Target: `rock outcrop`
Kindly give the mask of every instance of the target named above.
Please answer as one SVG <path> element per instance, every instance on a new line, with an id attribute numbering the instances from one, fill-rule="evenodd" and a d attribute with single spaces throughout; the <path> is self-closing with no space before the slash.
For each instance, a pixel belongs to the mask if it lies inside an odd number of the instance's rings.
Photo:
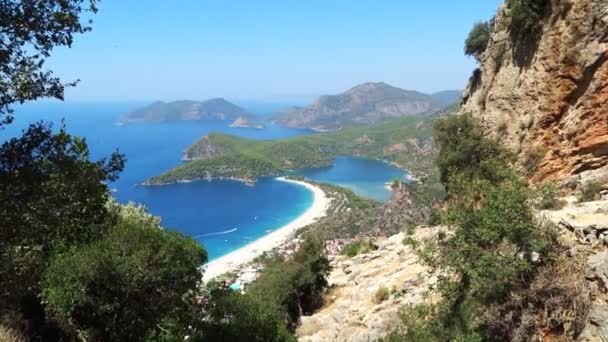
<path id="1" fill-rule="evenodd" d="M 473 73 L 463 97 L 461 112 L 469 112 L 480 119 L 485 128 L 514 151 L 518 157 L 518 165 L 526 170 L 533 181 L 563 178 L 608 165 L 608 2 L 604 0 L 547 0 L 541 29 L 537 36 L 514 39 L 511 33 L 510 9 L 504 4 L 499 10 L 493 22 L 493 28 L 487 48 L 479 57 L 480 68 Z"/>
<path id="2" fill-rule="evenodd" d="M 591 296 L 591 302 L 585 326 L 577 340 L 587 342 L 608 341 L 608 200 L 579 203 L 570 203 L 560 210 L 552 210 L 540 212 L 540 219 L 553 222 L 559 228 L 561 244 L 570 248 L 568 253 L 570 257 L 578 257 L 583 256 L 587 262 L 587 270 L 584 276 L 588 284 L 588 288 L 592 289 Z"/>

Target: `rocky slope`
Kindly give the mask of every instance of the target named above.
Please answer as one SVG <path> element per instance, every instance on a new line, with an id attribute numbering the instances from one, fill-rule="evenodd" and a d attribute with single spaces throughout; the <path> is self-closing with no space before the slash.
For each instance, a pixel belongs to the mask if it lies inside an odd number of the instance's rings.
<path id="1" fill-rule="evenodd" d="M 487 48 L 479 57 L 481 67 L 473 73 L 463 97 L 461 112 L 470 112 L 481 119 L 488 131 L 498 137 L 517 154 L 519 165 L 535 180 L 559 179 L 588 170 L 597 169 L 608 164 L 608 3 L 604 0 L 547 0 L 540 33 L 535 37 L 528 36 L 524 40 L 512 38 L 510 10 L 504 4 L 499 10 L 493 22 L 493 28 Z"/>
<path id="2" fill-rule="evenodd" d="M 239 119 L 253 122 L 253 115 L 246 110 L 222 98 L 216 98 L 204 101 L 191 101 L 187 100 L 170 102 L 155 102 L 147 106 L 125 114 L 121 120 L 123 123 L 146 122 L 187 121 L 206 120 L 235 120 Z"/>
<path id="3" fill-rule="evenodd" d="M 453 103 L 457 102 L 460 97 L 460 91 L 445 91 L 430 95 L 414 91 L 409 91 L 394 87 L 382 82 L 378 83 L 365 83 L 354 87 L 341 94 L 322 96 L 310 106 L 303 108 L 296 107 L 280 113 L 275 116 L 278 123 L 284 126 L 310 128 L 323 131 L 340 129 L 348 126 L 370 124 L 393 118 L 414 115 L 431 114 Z"/>
<path id="4" fill-rule="evenodd" d="M 425 294 L 432 289 L 438 279 L 419 263 L 417 257 L 410 247 L 403 244 L 404 234 L 400 233 L 387 238 L 381 238 L 373 242 L 379 249 L 351 258 L 340 255 L 330 255 L 330 261 L 333 269 L 328 279 L 331 288 L 326 306 L 312 316 L 302 317 L 301 324 L 296 331 L 300 341 L 374 341 L 391 332 L 399 322 L 398 312 L 404 305 L 421 303 L 429 298 Z M 432 229 L 418 229 L 414 238 L 422 239 L 434 233 L 438 228 Z M 386 288 L 389 292 L 388 298 L 381 301 L 374 297 L 380 287 Z"/>

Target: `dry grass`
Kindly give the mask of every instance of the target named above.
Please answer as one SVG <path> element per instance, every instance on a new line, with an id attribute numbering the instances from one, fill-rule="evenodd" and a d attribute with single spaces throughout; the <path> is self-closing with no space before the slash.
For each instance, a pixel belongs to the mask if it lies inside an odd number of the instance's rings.
<path id="1" fill-rule="evenodd" d="M 0 326 L 0 342 L 26 342 L 26 339 L 13 330 L 1 325 Z"/>

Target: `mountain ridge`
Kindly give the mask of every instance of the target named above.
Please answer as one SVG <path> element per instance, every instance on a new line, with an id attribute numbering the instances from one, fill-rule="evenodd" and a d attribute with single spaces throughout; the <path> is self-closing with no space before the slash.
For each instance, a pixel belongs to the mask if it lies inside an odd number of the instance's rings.
<path id="1" fill-rule="evenodd" d="M 274 118 L 277 123 L 288 127 L 309 128 L 321 131 L 331 131 L 353 126 L 379 123 L 383 121 L 400 117 L 416 115 L 430 115 L 458 101 L 460 97 L 461 91 L 445 91 L 431 94 L 427 94 L 411 90 L 405 90 L 388 84 L 384 82 L 367 82 L 354 86 L 342 93 L 333 95 L 322 95 L 308 107 L 293 107 L 275 114 Z"/>

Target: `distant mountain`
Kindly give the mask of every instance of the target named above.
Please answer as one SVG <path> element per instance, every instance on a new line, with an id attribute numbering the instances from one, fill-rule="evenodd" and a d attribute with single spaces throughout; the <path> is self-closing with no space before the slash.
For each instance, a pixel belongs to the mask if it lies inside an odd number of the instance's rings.
<path id="1" fill-rule="evenodd" d="M 337 130 L 349 126 L 362 125 L 376 123 L 393 118 L 406 116 L 432 114 L 459 100 L 461 92 L 453 91 L 446 91 L 430 95 L 414 91 L 404 90 L 381 82 L 379 83 L 365 83 L 354 87 L 341 94 L 322 96 L 311 105 L 307 107 L 294 107 L 282 112 L 277 113 L 274 117 L 276 122 L 284 126 L 308 128 L 319 130 Z"/>
<path id="2" fill-rule="evenodd" d="M 432 93 L 431 96 L 435 104 L 444 107 L 449 107 L 460 102 L 463 92 L 460 90 L 446 90 L 441 92 Z"/>
<path id="3" fill-rule="evenodd" d="M 124 115 L 121 121 L 125 123 L 142 122 L 190 121 L 209 120 L 235 120 L 241 118 L 242 120 L 253 121 L 254 119 L 253 115 L 246 110 L 222 98 L 216 98 L 204 101 L 193 101 L 187 100 L 168 102 L 155 102 L 149 105 L 131 112 Z"/>

